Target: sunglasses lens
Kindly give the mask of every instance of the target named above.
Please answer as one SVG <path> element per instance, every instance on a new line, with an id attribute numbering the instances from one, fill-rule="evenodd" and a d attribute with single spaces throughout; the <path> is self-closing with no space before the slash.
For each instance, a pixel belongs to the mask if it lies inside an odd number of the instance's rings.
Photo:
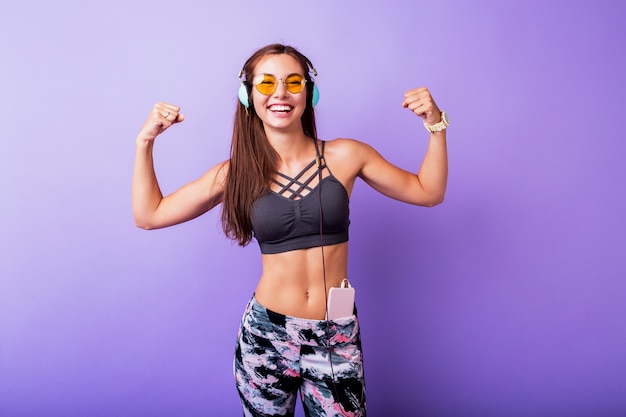
<path id="1" fill-rule="evenodd" d="M 262 77 L 255 85 L 257 89 L 261 94 L 268 95 L 272 94 L 276 89 L 277 81 L 273 75 L 269 74 L 262 74 Z"/>
<path id="2" fill-rule="evenodd" d="M 303 90 L 304 86 L 304 79 L 301 75 L 297 74 L 290 74 L 285 80 L 285 84 L 288 91 L 295 94 L 299 93 Z"/>
<path id="3" fill-rule="evenodd" d="M 255 87 L 262 95 L 271 95 L 276 91 L 279 80 L 277 80 L 272 74 L 260 74 L 256 80 L 255 78 Z M 284 83 L 286 88 L 289 92 L 294 94 L 299 93 L 303 90 L 305 83 L 305 78 L 298 74 L 291 74 L 285 78 Z"/>

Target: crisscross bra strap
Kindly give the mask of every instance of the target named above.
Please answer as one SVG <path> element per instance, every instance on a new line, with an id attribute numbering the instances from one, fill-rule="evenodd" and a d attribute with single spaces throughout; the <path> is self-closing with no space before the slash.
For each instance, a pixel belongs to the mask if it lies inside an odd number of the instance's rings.
<path id="1" fill-rule="evenodd" d="M 314 190 L 315 186 L 311 187 L 311 183 L 320 173 L 323 169 L 327 168 L 323 154 L 325 142 L 322 142 L 322 153 L 320 153 L 316 142 L 316 158 L 305 167 L 293 178 L 290 177 L 280 172 L 276 172 L 277 175 L 288 181 L 284 183 L 275 178 L 271 179 L 275 184 L 281 187 L 276 193 L 286 198 L 289 193 L 288 199 L 299 199 L 304 197 Z M 317 169 L 311 170 L 315 165 L 317 165 Z M 307 173 L 309 174 L 306 178 L 302 179 Z"/>

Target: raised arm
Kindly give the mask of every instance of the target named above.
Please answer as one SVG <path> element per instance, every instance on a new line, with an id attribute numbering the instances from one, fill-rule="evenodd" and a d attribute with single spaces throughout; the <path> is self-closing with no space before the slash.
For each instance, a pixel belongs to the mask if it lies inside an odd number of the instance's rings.
<path id="1" fill-rule="evenodd" d="M 426 153 L 417 173 L 412 173 L 397 167 L 388 162 L 372 148 L 366 145 L 360 147 L 362 166 L 358 175 L 375 189 L 384 194 L 395 199 L 416 205 L 433 206 L 443 202 L 447 184 L 448 166 L 446 140 L 446 129 L 438 132 L 431 132 Z M 442 113 L 434 101 L 428 89 L 422 87 L 407 91 L 402 106 L 407 108 L 420 117 L 429 125 L 434 125 L 442 121 Z"/>
<path id="2" fill-rule="evenodd" d="M 165 227 L 181 223 L 194 218 L 206 212 L 221 202 L 223 193 L 227 162 L 216 165 L 198 179 L 185 185 L 168 196 L 163 197 L 156 175 L 153 162 L 153 150 L 155 138 L 174 124 L 182 122 L 184 118 L 179 107 L 165 103 L 157 103 L 153 108 L 148 118 L 136 138 L 136 154 L 134 166 L 132 186 L 132 208 L 135 224 L 139 227 L 145 229 L 153 229 Z"/>

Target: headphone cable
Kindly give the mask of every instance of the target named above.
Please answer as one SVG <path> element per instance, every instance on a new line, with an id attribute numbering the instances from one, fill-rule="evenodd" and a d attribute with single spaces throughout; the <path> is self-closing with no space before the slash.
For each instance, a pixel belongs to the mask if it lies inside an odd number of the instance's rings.
<path id="1" fill-rule="evenodd" d="M 316 161 L 318 169 L 318 190 L 320 229 L 320 244 L 322 259 L 325 303 L 325 326 L 326 346 L 328 354 L 331 374 L 332 389 L 338 404 L 340 407 L 343 415 L 348 414 L 339 400 L 339 393 L 336 385 L 332 357 L 332 349 L 330 341 L 329 331 L 330 321 L 328 317 L 328 291 L 326 273 L 326 268 L 324 251 L 323 232 L 323 213 L 321 191 L 323 175 L 322 174 L 322 161 L 323 155 L 320 154 L 316 137 L 314 140 L 316 151 Z"/>

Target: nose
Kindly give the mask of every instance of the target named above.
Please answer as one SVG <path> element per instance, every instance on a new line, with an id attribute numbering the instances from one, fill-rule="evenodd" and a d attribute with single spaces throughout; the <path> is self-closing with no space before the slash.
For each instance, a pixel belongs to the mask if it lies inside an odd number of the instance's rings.
<path id="1" fill-rule="evenodd" d="M 284 79 L 280 78 L 278 79 L 277 80 L 277 84 L 276 89 L 274 93 L 274 96 L 279 97 L 283 97 L 287 96 L 288 92 L 288 91 L 286 87 L 286 83 Z"/>

